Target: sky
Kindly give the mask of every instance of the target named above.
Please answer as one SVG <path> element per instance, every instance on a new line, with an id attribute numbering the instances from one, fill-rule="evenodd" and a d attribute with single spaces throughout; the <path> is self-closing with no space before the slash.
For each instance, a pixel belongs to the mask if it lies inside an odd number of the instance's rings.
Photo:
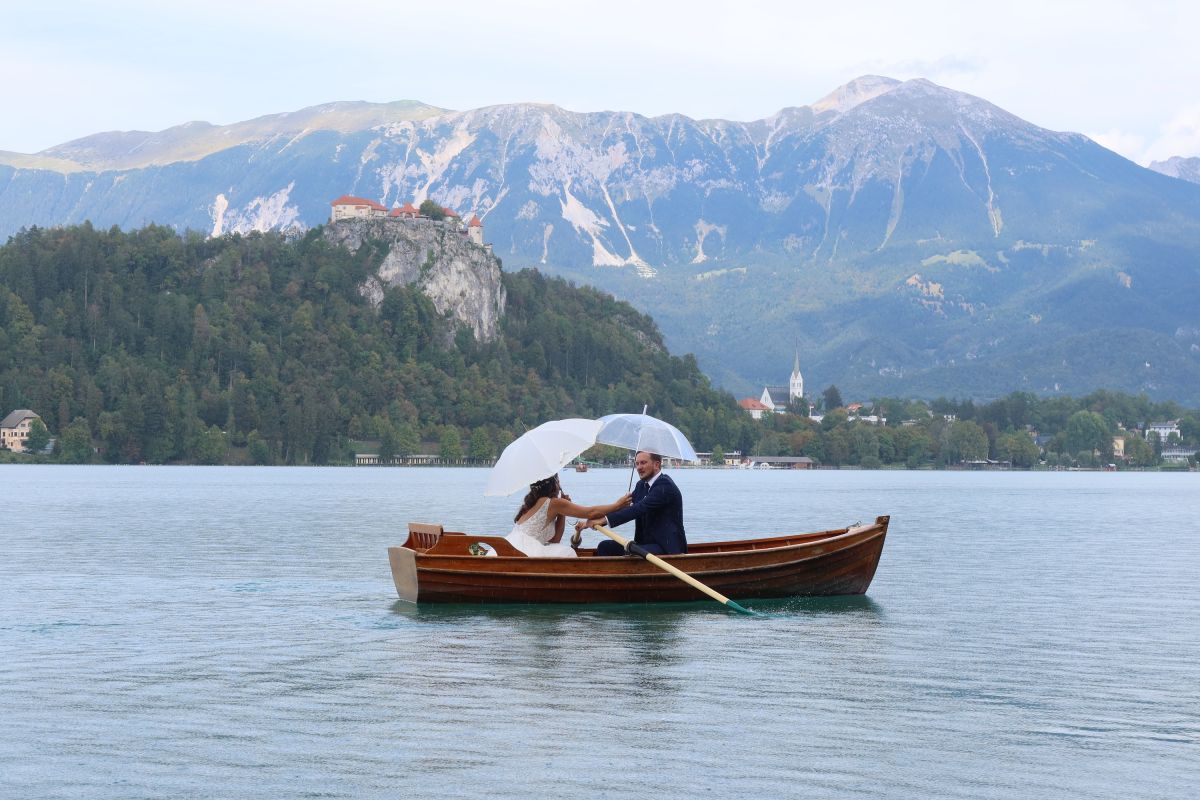
<path id="1" fill-rule="evenodd" d="M 526 0 L 427 2 L 420 0 L 288 0 L 108 0 L 104 3 L 63 0 L 53 3 L 0 0 L 0 150 L 32 153 L 88 134 L 113 130 L 159 130 L 193 120 L 224 124 L 338 100 L 388 101 L 410 99 L 455 110 L 512 102 L 552 103 L 574 111 L 614 110 L 748 121 L 768 116 L 784 107 L 810 104 L 857 76 L 875 74 L 901 79 L 923 78 L 985 99 L 1041 127 L 1082 133 L 1142 165 L 1175 155 L 1200 157 L 1200 3 L 1159 0 L 1015 0 L 996 5 L 932 0 L 831 2 L 606 0 L 602 3 Z"/>

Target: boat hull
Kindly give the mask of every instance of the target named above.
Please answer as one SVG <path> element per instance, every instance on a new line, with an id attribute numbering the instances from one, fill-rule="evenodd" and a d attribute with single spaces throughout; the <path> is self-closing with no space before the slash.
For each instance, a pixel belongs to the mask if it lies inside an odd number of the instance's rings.
<path id="1" fill-rule="evenodd" d="M 681 602 L 705 599 L 705 595 L 645 560 L 629 557 L 593 557 L 590 550 L 579 550 L 580 558 L 526 558 L 500 537 L 477 536 L 441 531 L 438 526 L 413 524 L 405 546 L 389 548 L 389 559 L 398 595 L 405 601 L 424 603 L 565 603 Z M 688 554 L 667 556 L 663 559 L 715 590 L 734 599 L 774 598 L 865 594 L 873 578 L 885 541 L 889 517 L 880 517 L 872 524 L 816 533 L 692 545 Z M 469 554 L 472 544 L 485 544 L 498 553 L 494 558 Z"/>

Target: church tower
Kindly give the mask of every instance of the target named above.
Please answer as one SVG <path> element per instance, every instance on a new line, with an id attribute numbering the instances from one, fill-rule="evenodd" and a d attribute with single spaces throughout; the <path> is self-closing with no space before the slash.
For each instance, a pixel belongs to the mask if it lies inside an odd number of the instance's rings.
<path id="1" fill-rule="evenodd" d="M 796 352 L 793 371 L 790 377 L 788 394 L 790 403 L 804 396 L 804 384 L 803 377 L 800 371 L 799 362 L 798 349 Z"/>

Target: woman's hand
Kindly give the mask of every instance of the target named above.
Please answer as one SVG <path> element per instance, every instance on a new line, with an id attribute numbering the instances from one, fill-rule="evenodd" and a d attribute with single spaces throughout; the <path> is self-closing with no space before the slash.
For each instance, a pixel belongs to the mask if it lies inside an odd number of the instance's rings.
<path id="1" fill-rule="evenodd" d="M 632 493 L 627 493 L 617 500 L 617 508 L 623 508 L 628 506 L 632 504 Z"/>

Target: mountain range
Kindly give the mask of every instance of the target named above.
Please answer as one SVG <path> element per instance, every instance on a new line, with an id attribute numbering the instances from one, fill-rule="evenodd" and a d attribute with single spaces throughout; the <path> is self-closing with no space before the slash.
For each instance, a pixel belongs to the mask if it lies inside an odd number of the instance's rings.
<path id="1" fill-rule="evenodd" d="M 990 398 L 1015 390 L 1081 394 L 1104 387 L 1193 403 L 1200 400 L 1200 185 L 1138 166 L 1078 134 L 1045 130 L 978 98 L 930 82 L 864 75 L 809 106 L 787 107 L 767 119 L 745 122 L 615 112 L 575 113 L 552 105 L 514 104 L 454 112 L 418 103 L 336 103 L 226 126 L 191 123 L 159 132 L 100 133 L 31 155 L 0 153 L 0 232 L 77 222 L 134 227 L 153 222 L 215 234 L 309 227 L 326 222 L 331 199 L 348 193 L 391 206 L 431 198 L 465 216 L 478 215 L 506 268 L 531 266 L 612 292 L 656 318 L 673 352 L 692 352 L 716 382 L 745 395 L 785 379 L 798 352 L 810 391 L 835 383 L 847 397 L 894 395 Z"/>

